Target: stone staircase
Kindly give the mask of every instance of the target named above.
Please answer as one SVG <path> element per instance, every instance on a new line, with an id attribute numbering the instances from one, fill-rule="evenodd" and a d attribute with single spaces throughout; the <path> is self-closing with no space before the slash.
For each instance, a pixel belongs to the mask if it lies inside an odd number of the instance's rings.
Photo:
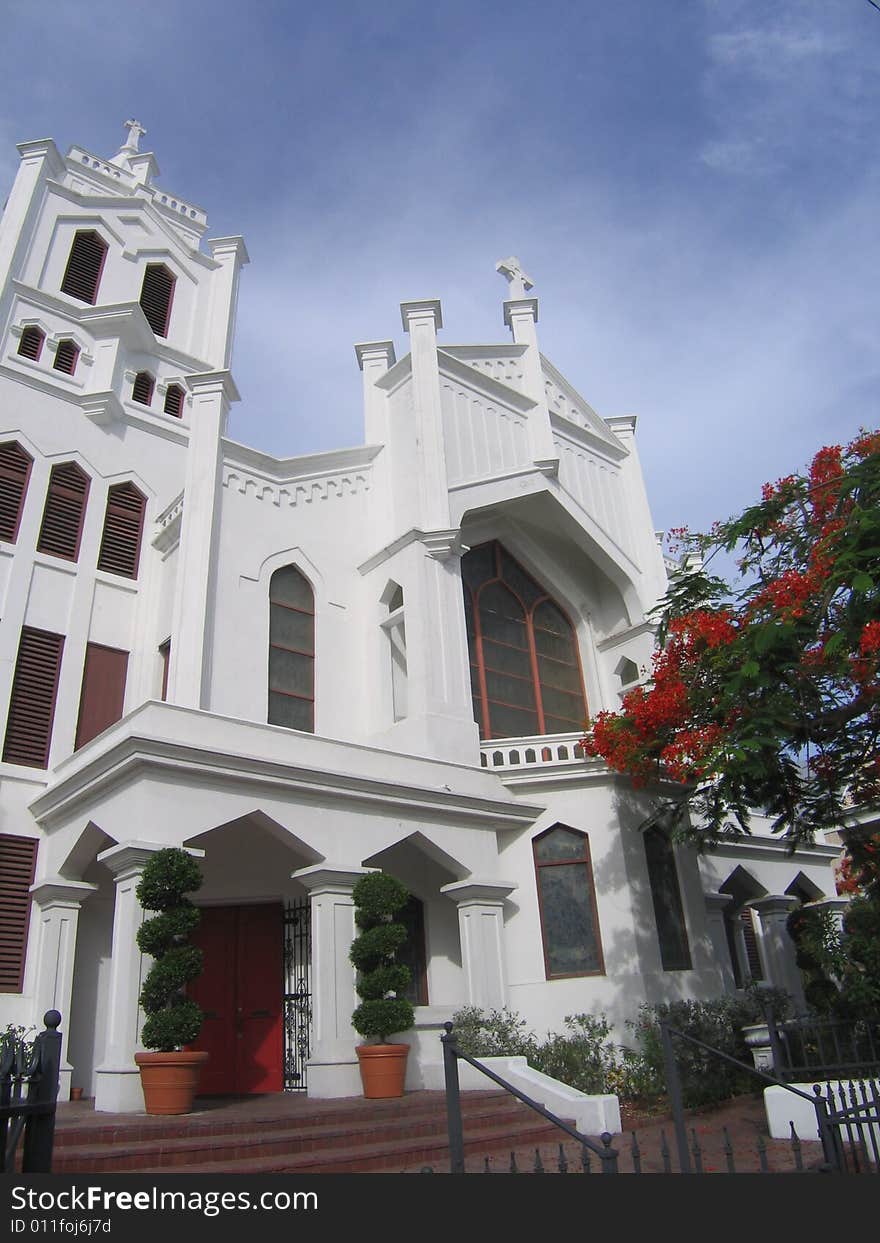
<path id="1" fill-rule="evenodd" d="M 88 1102 L 59 1106 L 52 1173 L 245 1173 L 249 1174 L 298 1173 L 400 1172 L 430 1165 L 436 1170 L 449 1169 L 444 1093 L 421 1091 L 391 1101 L 367 1101 L 359 1097 L 317 1102 L 289 1094 L 218 1103 L 197 1101 L 197 1111 L 182 1117 L 95 1114 Z M 504 1092 L 464 1092 L 461 1098 L 466 1155 L 474 1159 L 555 1143 L 560 1137 L 558 1130 Z"/>

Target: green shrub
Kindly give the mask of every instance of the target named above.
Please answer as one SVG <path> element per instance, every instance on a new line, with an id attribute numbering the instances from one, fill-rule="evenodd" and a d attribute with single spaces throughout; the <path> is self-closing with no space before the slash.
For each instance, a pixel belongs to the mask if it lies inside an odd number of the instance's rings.
<path id="1" fill-rule="evenodd" d="M 354 886 L 355 922 L 360 931 L 350 947 L 350 960 L 359 972 L 356 988 L 361 1002 L 352 1015 L 352 1025 L 361 1036 L 384 1043 L 392 1033 L 405 1031 L 413 1025 L 415 1016 L 411 1002 L 400 995 L 411 979 L 410 968 L 396 961 L 397 952 L 407 939 L 407 931 L 404 925 L 394 922 L 394 915 L 405 906 L 410 896 L 408 890 L 396 879 L 384 873 L 374 872 L 361 877 Z"/>
<path id="2" fill-rule="evenodd" d="M 202 879 L 200 868 L 192 856 L 177 847 L 157 851 L 146 863 L 136 894 L 144 909 L 160 912 L 140 926 L 136 937 L 139 950 L 155 959 L 141 990 L 140 1003 L 147 1017 L 142 1030 L 142 1041 L 145 1047 L 163 1052 L 170 1052 L 192 1042 L 200 1031 L 203 1015 L 196 1003 L 185 996 L 186 985 L 201 973 L 203 962 L 201 949 L 186 943 L 188 936 L 199 922 L 200 912 L 184 895 L 201 887 Z"/>

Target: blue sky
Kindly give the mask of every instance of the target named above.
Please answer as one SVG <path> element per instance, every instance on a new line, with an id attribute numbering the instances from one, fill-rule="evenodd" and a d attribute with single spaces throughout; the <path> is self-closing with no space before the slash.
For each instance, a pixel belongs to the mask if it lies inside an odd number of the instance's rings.
<path id="1" fill-rule="evenodd" d="M 536 282 L 541 348 L 603 416 L 634 413 L 656 526 L 705 526 L 757 498 L 761 484 L 806 462 L 816 447 L 878 423 L 878 239 L 880 235 L 880 12 L 865 0 L 553 0 L 523 3 L 285 2 L 51 0 L 28 7 L 2 0 L 4 93 L 0 105 L 0 184 L 4 195 L 17 167 L 16 141 L 51 136 L 64 152 L 74 142 L 107 156 L 122 144 L 124 118 L 138 116 L 161 166 L 160 184 L 208 209 L 211 235 L 244 234 L 253 261 L 244 274 L 233 369 L 243 397 L 230 422 L 233 437 L 283 455 L 361 443 L 361 403 L 353 342 L 394 337 L 399 357 L 407 350 L 397 304 L 423 296 L 443 299 L 445 343 L 505 341 L 496 259 L 516 253 Z"/>

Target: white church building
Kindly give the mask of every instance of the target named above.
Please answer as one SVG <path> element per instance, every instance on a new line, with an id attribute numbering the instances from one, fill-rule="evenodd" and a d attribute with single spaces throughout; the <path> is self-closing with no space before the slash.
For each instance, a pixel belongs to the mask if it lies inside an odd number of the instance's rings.
<path id="1" fill-rule="evenodd" d="M 201 853 L 204 967 L 195 995 L 207 1013 L 199 1045 L 211 1051 L 203 1092 L 240 1093 L 304 1089 L 317 1098 L 360 1094 L 353 1028 L 352 886 L 365 869 L 384 868 L 410 888 L 408 955 L 416 1014 L 407 1085 L 435 1084 L 442 1025 L 463 1004 L 514 1008 L 542 1033 L 576 1013 L 606 1013 L 621 1040 L 641 1002 L 730 994 L 753 978 L 799 987 L 783 920 L 796 903 L 834 899 L 833 847 L 818 845 L 793 854 L 766 832 L 702 856 L 638 830 L 651 801 L 576 746 L 589 716 L 615 706 L 649 663 L 654 637 L 646 615 L 665 589 L 666 569 L 646 496 L 631 416 L 601 418 L 538 349 L 538 303 L 517 260 L 497 264 L 509 284 L 493 337 L 502 343 L 456 345 L 436 299 L 404 301 L 399 308 L 411 352 L 399 359 L 385 338 L 355 345 L 363 380 L 364 444 L 281 459 L 228 438 L 228 411 L 239 399 L 230 364 L 238 285 L 248 255 L 241 237 L 206 238 L 206 213 L 159 185 L 156 160 L 138 149 L 142 126 L 129 121 L 126 144 L 109 160 L 76 145 L 63 157 L 51 140 L 26 142 L 0 226 L 0 1022 L 37 1026 L 51 1006 L 63 1013 L 63 1094 L 76 1085 L 103 1110 L 143 1109 L 134 1055 L 139 1048 L 138 875 L 153 851 L 173 844 Z"/>

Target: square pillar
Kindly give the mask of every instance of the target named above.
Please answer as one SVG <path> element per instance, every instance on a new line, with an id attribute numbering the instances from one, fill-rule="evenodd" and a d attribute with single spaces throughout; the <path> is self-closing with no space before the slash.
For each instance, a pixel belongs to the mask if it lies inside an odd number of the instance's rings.
<path id="1" fill-rule="evenodd" d="M 355 1046 L 359 1039 L 351 1024 L 351 1016 L 358 1003 L 355 987 L 355 969 L 349 959 L 349 951 L 355 934 L 353 888 L 359 878 L 376 869 L 330 864 L 317 864 L 293 872 L 292 877 L 308 889 L 311 907 L 312 979 L 312 1045 L 308 1066 L 308 1096 L 318 1098 L 333 1098 L 360 1095 L 362 1088 Z"/>
<path id="2" fill-rule="evenodd" d="M 770 984 L 786 989 L 794 998 L 796 1008 L 803 1009 L 805 1005 L 801 973 L 796 962 L 796 947 L 786 928 L 786 922 L 789 914 L 801 904 L 796 897 L 785 895 L 771 895 L 750 901 L 747 905 L 757 913 L 760 922 L 761 938 L 765 970 Z"/>
<path id="3" fill-rule="evenodd" d="M 61 877 L 51 877 L 32 886 L 30 891 L 39 913 L 39 941 L 36 988 L 37 1018 L 41 1019 L 47 1010 L 56 1009 L 63 1015 L 60 1031 L 62 1037 L 58 1100 L 69 1100 L 72 1071 L 68 1058 L 68 1046 L 73 1002 L 73 977 L 79 912 L 81 904 L 97 889 L 97 885 L 67 880 Z"/>
<path id="4" fill-rule="evenodd" d="M 440 891 L 457 903 L 465 986 L 465 1003 L 485 1009 L 503 1008 L 507 1001 L 507 980 L 504 947 L 504 901 L 518 886 L 511 882 L 482 881 L 473 879 L 442 886 Z"/>
<path id="5" fill-rule="evenodd" d="M 725 924 L 725 911 L 733 902 L 733 896 L 716 892 L 704 893 L 707 925 L 712 947 L 712 958 L 721 978 L 721 994 L 733 994 L 736 990 L 736 982 L 730 957 L 730 951 Z"/>

